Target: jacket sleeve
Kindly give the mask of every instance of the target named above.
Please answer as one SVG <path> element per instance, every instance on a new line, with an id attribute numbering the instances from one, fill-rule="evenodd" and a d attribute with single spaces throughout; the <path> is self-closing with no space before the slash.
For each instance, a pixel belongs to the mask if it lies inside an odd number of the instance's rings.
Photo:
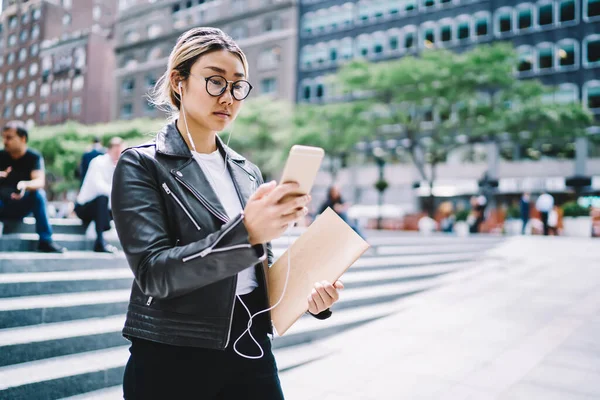
<path id="1" fill-rule="evenodd" d="M 243 222 L 243 213 L 232 219 L 217 231 L 198 241 L 182 246 L 174 247 L 175 239 L 169 231 L 165 204 L 159 189 L 159 185 L 144 156 L 135 149 L 129 149 L 123 153 L 115 169 L 111 199 L 114 222 L 126 257 L 135 277 L 136 282 L 144 294 L 160 299 L 177 297 L 236 274 L 243 270 L 264 260 L 267 254 L 263 245 L 251 246 L 248 240 L 248 233 Z"/>

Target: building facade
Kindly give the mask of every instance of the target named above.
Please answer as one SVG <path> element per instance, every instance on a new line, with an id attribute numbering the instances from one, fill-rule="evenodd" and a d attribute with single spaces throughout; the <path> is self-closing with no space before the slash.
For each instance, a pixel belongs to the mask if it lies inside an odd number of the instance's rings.
<path id="1" fill-rule="evenodd" d="M 105 89 L 112 85 L 112 71 L 114 60 L 110 38 L 111 26 L 116 16 L 116 0 L 36 0 L 4 0 L 1 17 L 0 42 L 0 124 L 12 119 L 25 120 L 29 126 L 56 124 L 71 120 L 87 123 L 107 122 L 110 118 L 110 91 Z"/>
<path id="2" fill-rule="evenodd" d="M 513 42 L 520 56 L 519 76 L 523 78 L 538 78 L 544 83 L 558 86 L 557 99 L 565 101 L 579 99 L 596 114 L 600 114 L 600 0 L 540 0 L 536 2 L 519 0 L 302 0 L 299 9 L 299 54 L 297 102 L 315 102 L 330 101 L 335 95 L 324 79 L 345 61 L 360 57 L 373 61 L 393 59 L 434 47 L 460 51 L 472 46 L 501 40 Z"/>
<path id="3" fill-rule="evenodd" d="M 168 57 L 179 36 L 190 28 L 201 26 L 218 27 L 235 39 L 247 56 L 250 70 L 249 79 L 254 88 L 251 96 L 268 95 L 291 101 L 295 100 L 295 80 L 297 21 L 297 9 L 294 0 L 191 0 L 183 1 L 121 0 L 119 17 L 115 30 L 116 47 L 115 96 L 113 115 L 114 119 L 128 119 L 140 117 L 162 117 L 163 113 L 149 103 L 147 94 L 166 69 Z"/>
<path id="4" fill-rule="evenodd" d="M 300 103 L 325 103 L 343 100 L 327 78 L 346 62 L 358 58 L 375 61 L 395 59 L 431 48 L 445 48 L 460 52 L 477 45 L 501 41 L 511 41 L 519 54 L 518 76 L 523 79 L 534 78 L 558 88 L 553 100 L 559 102 L 581 101 L 595 116 L 600 126 L 600 0 L 302 0 L 299 6 L 298 62 L 296 100 Z M 593 179 L 589 190 L 600 192 L 600 173 L 597 162 L 600 158 L 599 140 L 581 146 L 581 153 L 593 157 L 586 162 L 545 158 L 534 162 L 513 157 L 515 161 L 502 160 L 493 168 L 500 185 L 495 193 L 499 198 L 515 196 L 524 191 L 540 192 L 546 190 L 558 195 L 570 193 L 566 183 L 569 177 L 584 175 Z M 487 149 L 481 149 L 488 162 L 465 163 L 457 153 L 439 167 L 434 192 L 441 197 L 467 196 L 479 193 L 478 181 L 489 171 L 494 152 L 486 154 Z M 385 200 L 390 203 L 405 204 L 407 209 L 418 209 L 418 197 L 429 195 L 429 189 L 415 169 L 409 163 L 386 166 L 386 179 L 390 184 Z M 347 184 L 346 193 L 356 202 L 375 204 L 378 198 L 372 184 L 377 180 L 377 168 L 366 166 L 353 171 L 343 171 L 338 175 L 339 184 Z M 594 127 L 590 133 L 600 133 L 600 128 Z M 419 190 L 413 189 L 415 182 L 421 183 Z M 323 177 L 321 182 L 329 182 L 329 178 Z"/>

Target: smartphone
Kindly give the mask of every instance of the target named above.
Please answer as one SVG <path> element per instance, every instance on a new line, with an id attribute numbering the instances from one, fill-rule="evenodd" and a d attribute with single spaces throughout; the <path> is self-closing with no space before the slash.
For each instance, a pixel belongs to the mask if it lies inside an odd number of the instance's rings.
<path id="1" fill-rule="evenodd" d="M 295 195 L 302 195 L 309 194 L 311 190 L 322 162 L 325 153 L 322 148 L 316 147 L 298 145 L 294 145 L 290 150 L 288 158 L 284 167 L 280 183 L 296 182 L 300 187 L 291 194 Z"/>

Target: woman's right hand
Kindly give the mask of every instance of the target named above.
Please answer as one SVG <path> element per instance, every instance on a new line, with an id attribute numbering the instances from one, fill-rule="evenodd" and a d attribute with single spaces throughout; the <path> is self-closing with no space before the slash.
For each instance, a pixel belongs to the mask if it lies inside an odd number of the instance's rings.
<path id="1" fill-rule="evenodd" d="M 308 213 L 306 206 L 311 200 L 311 195 L 295 196 L 290 196 L 282 202 L 279 201 L 299 188 L 297 183 L 287 183 L 276 186 L 275 180 L 271 182 L 261 185 L 257 190 L 249 199 L 244 210 L 244 223 L 248 232 L 250 244 L 254 245 L 268 242 L 281 236 L 292 222 L 298 221 Z"/>

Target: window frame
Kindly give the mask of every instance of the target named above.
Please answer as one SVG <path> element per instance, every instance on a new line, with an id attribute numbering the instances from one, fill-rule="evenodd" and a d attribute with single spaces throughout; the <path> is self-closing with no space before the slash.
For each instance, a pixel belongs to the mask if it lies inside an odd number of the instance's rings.
<path id="1" fill-rule="evenodd" d="M 527 45 L 522 45 L 517 47 L 516 52 L 517 50 L 518 60 L 516 71 L 518 76 L 529 76 L 535 74 L 537 70 L 537 49 L 535 46 Z M 533 60 L 531 63 L 531 69 L 524 71 L 518 71 L 518 67 L 520 63 L 521 55 L 526 49 L 531 51 L 531 55 Z"/>
<path id="2" fill-rule="evenodd" d="M 600 80 L 591 80 L 585 82 L 582 88 L 582 96 L 583 106 L 590 111 L 595 114 L 600 114 L 600 107 L 596 108 L 589 108 L 588 105 L 589 99 L 588 101 L 589 92 L 591 87 L 596 88 L 597 86 L 600 91 Z"/>
<path id="3" fill-rule="evenodd" d="M 589 0 L 583 0 L 583 4 L 584 2 L 582 13 L 583 19 L 585 22 L 589 22 L 600 21 L 600 15 L 591 17 L 588 16 L 589 10 L 588 6 L 589 4 Z"/>
<path id="4" fill-rule="evenodd" d="M 588 44 L 591 40 L 600 42 L 600 34 L 592 34 L 585 37 L 582 42 L 582 63 L 585 68 L 592 68 L 600 66 L 600 60 L 593 62 L 588 62 Z"/>
<path id="5" fill-rule="evenodd" d="M 439 38 L 438 25 L 437 21 L 425 21 L 419 26 L 418 33 L 419 31 L 418 40 L 418 49 L 426 49 L 425 42 L 425 34 L 427 30 L 431 30 L 433 33 L 433 48 L 437 47 L 439 42 Z"/>
<path id="6" fill-rule="evenodd" d="M 580 19 L 579 15 L 579 2 L 576 0 L 558 0 L 556 6 L 556 25 L 561 27 L 566 26 L 576 25 L 578 24 Z M 563 22 L 560 21 L 560 7 L 562 3 L 568 1 L 572 1 L 574 4 L 574 19 L 569 21 Z"/>
<path id="7" fill-rule="evenodd" d="M 535 25 L 539 30 L 551 29 L 556 26 L 557 14 L 557 3 L 552 0 L 540 0 L 535 4 L 536 12 Z M 550 5 L 552 10 L 552 20 L 550 24 L 541 25 L 539 20 L 541 15 L 540 11 L 541 7 L 545 6 Z"/>
<path id="8" fill-rule="evenodd" d="M 456 44 L 456 40 L 455 29 L 456 27 L 455 20 L 451 18 L 442 18 L 438 23 L 438 32 L 439 30 L 438 38 L 438 42 L 441 47 L 445 47 L 452 46 Z M 442 29 L 447 26 L 451 27 L 450 28 L 451 37 L 449 41 L 442 41 Z"/>
<path id="9" fill-rule="evenodd" d="M 494 35 L 497 37 L 502 37 L 509 36 L 515 34 L 516 21 L 514 8 L 505 6 L 497 9 L 494 13 L 494 22 L 493 20 Z M 505 13 L 509 13 L 510 17 L 510 29 L 505 32 L 500 32 L 500 17 L 507 14 Z"/>
<path id="10" fill-rule="evenodd" d="M 528 32 L 534 31 L 536 29 L 537 13 L 537 9 L 533 3 L 528 2 L 526 3 L 522 3 L 518 4 L 515 8 L 515 32 L 519 33 Z M 522 28 L 524 29 L 519 28 L 519 13 L 523 10 L 529 10 L 531 13 L 531 25 L 527 28 Z"/>
<path id="11" fill-rule="evenodd" d="M 489 39 L 493 32 L 493 21 L 491 13 L 488 11 L 480 11 L 473 14 L 472 21 L 472 39 L 478 41 L 482 40 Z M 479 17 L 483 17 L 481 16 L 486 16 L 487 22 L 487 31 L 485 35 L 477 35 L 477 24 Z"/>
<path id="12" fill-rule="evenodd" d="M 461 14 L 455 18 L 455 27 L 456 31 L 455 36 L 456 43 L 466 43 L 473 40 L 473 30 L 474 20 L 472 16 L 467 14 Z M 467 25 L 469 32 L 468 36 L 465 38 L 460 38 L 459 35 L 460 31 L 460 27 L 463 23 Z"/>
<path id="13" fill-rule="evenodd" d="M 550 42 L 542 42 L 535 45 L 536 53 L 536 62 L 537 68 L 536 72 L 539 74 L 543 74 L 553 72 L 556 66 L 556 47 L 554 43 Z M 550 52 L 552 64 L 549 68 L 541 68 L 540 65 L 541 65 L 540 60 L 541 50 L 545 49 L 550 48 Z"/>
<path id="14" fill-rule="evenodd" d="M 556 70 L 561 71 L 567 71 L 576 70 L 580 68 L 580 50 L 579 48 L 580 44 L 578 40 L 571 38 L 565 38 L 558 41 L 555 45 L 555 58 L 556 56 L 555 65 Z M 565 66 L 560 66 L 560 57 L 558 53 L 561 48 L 561 43 L 568 43 L 573 44 L 574 64 Z"/>

